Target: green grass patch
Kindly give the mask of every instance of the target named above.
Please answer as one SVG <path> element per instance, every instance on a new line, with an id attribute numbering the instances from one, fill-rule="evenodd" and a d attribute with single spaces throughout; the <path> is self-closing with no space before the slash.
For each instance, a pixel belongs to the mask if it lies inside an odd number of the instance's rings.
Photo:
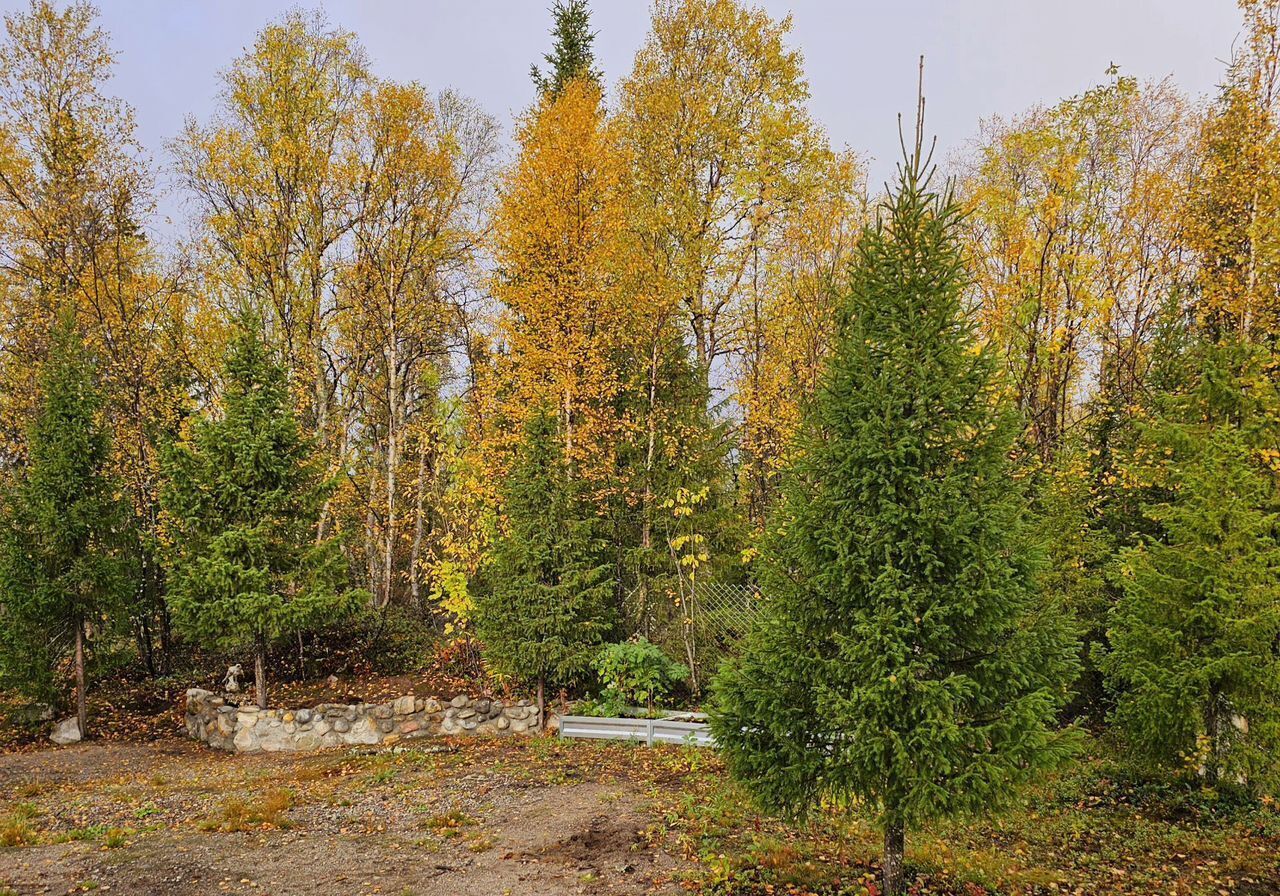
<path id="1" fill-rule="evenodd" d="M 37 841 L 37 835 L 32 821 L 42 813 L 34 804 L 24 802 L 14 805 L 7 815 L 0 819 L 0 847 L 10 848 L 31 845 Z"/>
<path id="2" fill-rule="evenodd" d="M 449 812 L 431 817 L 424 822 L 423 826 L 442 839 L 460 838 L 466 829 L 477 824 L 476 820 L 456 809 Z"/>
<path id="3" fill-rule="evenodd" d="M 240 796 L 227 797 L 216 815 L 204 821 L 200 826 L 204 831 L 229 832 L 245 831 L 269 828 L 286 828 L 289 823 L 285 814 L 293 804 L 293 792 L 278 788 L 269 790 L 259 797 L 251 799 Z"/>

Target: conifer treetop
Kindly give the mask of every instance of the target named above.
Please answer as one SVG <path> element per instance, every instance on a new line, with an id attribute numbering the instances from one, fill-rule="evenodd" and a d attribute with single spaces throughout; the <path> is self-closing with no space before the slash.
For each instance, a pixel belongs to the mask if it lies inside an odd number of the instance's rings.
<path id="1" fill-rule="evenodd" d="M 554 22 L 550 32 L 554 39 L 553 50 L 543 56 L 549 71 L 544 75 L 536 65 L 531 66 L 531 76 L 540 95 L 558 96 L 565 86 L 576 78 L 586 78 L 599 83 L 603 74 L 596 68 L 592 46 L 596 33 L 590 29 L 590 11 L 586 0 L 557 0 L 550 9 Z"/>

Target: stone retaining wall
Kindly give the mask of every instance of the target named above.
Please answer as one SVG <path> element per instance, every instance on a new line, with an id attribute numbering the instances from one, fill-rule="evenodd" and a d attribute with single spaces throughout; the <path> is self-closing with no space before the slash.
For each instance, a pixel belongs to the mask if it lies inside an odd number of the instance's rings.
<path id="1" fill-rule="evenodd" d="M 405 739 L 442 735 L 517 734 L 537 730 L 539 721 L 537 706 L 526 701 L 507 703 L 497 700 L 459 696 L 444 704 L 437 698 L 419 698 L 409 695 L 384 704 L 322 704 L 313 708 L 260 710 L 255 706 L 230 704 L 223 698 L 202 688 L 187 691 L 185 719 L 190 736 L 215 748 L 236 752 L 279 751 L 303 751 L 343 745 L 390 745 Z"/>

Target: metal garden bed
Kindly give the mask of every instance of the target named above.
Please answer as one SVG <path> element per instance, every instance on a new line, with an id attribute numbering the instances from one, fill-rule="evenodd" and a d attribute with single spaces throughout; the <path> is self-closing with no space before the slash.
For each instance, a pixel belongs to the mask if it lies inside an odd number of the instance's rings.
<path id="1" fill-rule="evenodd" d="M 562 716 L 559 723 L 559 733 L 561 738 L 616 740 L 644 744 L 650 746 L 657 744 L 681 744 L 697 746 L 715 746 L 707 723 L 678 721 L 669 719 L 607 718 L 583 716 Z"/>

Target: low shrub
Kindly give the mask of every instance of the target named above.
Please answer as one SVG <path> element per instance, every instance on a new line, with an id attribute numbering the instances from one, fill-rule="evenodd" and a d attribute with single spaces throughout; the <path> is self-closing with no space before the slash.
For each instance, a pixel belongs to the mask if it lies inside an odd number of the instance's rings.
<path id="1" fill-rule="evenodd" d="M 430 620 L 411 608 L 394 605 L 379 609 L 365 604 L 340 621 L 305 632 L 284 637 L 272 646 L 273 669 L 279 680 L 304 681 L 332 673 L 346 676 L 395 675 L 420 671 L 430 663 L 434 649 L 441 636 Z"/>
<path id="2" fill-rule="evenodd" d="M 660 648 L 643 638 L 633 640 L 607 645 L 598 654 L 594 662 L 594 668 L 603 686 L 599 708 L 609 715 L 620 715 L 628 706 L 645 706 L 651 715 L 675 687 L 689 678 L 689 668 L 671 659 Z"/>
<path id="3" fill-rule="evenodd" d="M 430 670 L 440 676 L 466 681 L 489 683 L 489 673 L 484 661 L 480 642 L 468 634 L 463 633 L 437 643 L 429 666 Z"/>

